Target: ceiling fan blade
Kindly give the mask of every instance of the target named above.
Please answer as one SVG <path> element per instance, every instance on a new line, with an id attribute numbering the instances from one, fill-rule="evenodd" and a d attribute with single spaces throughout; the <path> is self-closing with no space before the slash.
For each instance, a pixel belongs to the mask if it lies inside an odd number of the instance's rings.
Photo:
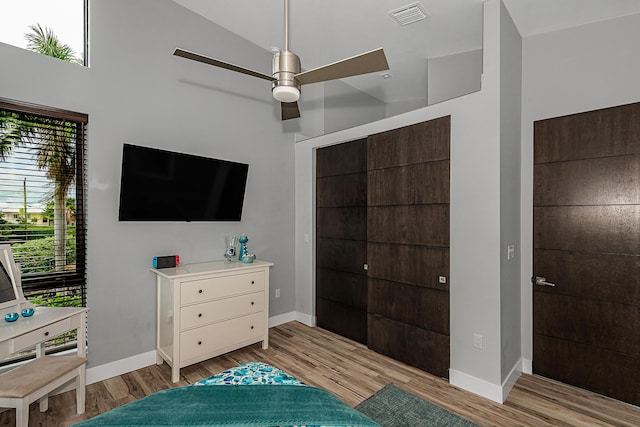
<path id="1" fill-rule="evenodd" d="M 306 84 L 320 82 L 337 79 L 379 71 L 390 69 L 382 47 L 378 49 L 336 62 L 317 68 L 299 73 L 294 77 L 302 84 Z"/>
<path id="2" fill-rule="evenodd" d="M 299 108 L 297 102 L 285 103 L 281 101 L 281 116 L 283 121 L 300 117 Z"/>
<path id="3" fill-rule="evenodd" d="M 271 81 L 276 81 L 275 77 L 258 72 L 235 65 L 212 58 L 178 48 L 176 48 L 173 54 L 184 58 L 211 65 L 237 72 Z"/>

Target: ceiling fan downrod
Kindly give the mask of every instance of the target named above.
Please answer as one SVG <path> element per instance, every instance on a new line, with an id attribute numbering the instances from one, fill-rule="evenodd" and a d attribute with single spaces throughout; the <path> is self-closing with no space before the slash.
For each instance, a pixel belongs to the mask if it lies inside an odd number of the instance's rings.
<path id="1" fill-rule="evenodd" d="M 277 80 L 272 83 L 272 94 L 275 99 L 281 102 L 289 103 L 296 102 L 300 96 L 301 85 L 294 76 L 301 71 L 300 58 L 289 50 L 289 0 L 284 0 L 285 6 L 284 22 L 285 26 L 284 37 L 284 49 L 274 54 L 273 59 L 273 72 L 272 76 Z"/>

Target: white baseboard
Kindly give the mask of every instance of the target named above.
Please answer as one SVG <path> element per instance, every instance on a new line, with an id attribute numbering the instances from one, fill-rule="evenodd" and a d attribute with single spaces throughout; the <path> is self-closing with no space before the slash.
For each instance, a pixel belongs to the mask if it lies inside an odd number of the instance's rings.
<path id="1" fill-rule="evenodd" d="M 450 384 L 499 403 L 503 403 L 502 398 L 502 390 L 501 386 L 456 370 L 450 368 L 449 373 L 449 380 Z"/>
<path id="2" fill-rule="evenodd" d="M 292 321 L 297 320 L 296 316 L 296 312 L 288 312 L 290 313 L 286 313 L 279 315 L 269 317 L 269 328 L 271 328 Z"/>
<path id="3" fill-rule="evenodd" d="M 317 325 L 315 316 L 309 315 L 302 313 L 296 312 L 296 320 L 310 327 L 316 327 Z"/>
<path id="4" fill-rule="evenodd" d="M 512 368 L 506 379 L 503 381 L 502 388 L 502 403 L 506 400 L 509 394 L 516 383 L 521 374 L 522 360 L 519 360 Z"/>
<path id="5" fill-rule="evenodd" d="M 156 363 L 156 351 L 155 350 L 137 355 L 102 365 L 88 368 L 86 372 L 86 384 L 90 384 L 98 382 L 139 369 L 152 365 Z"/>
<path id="6" fill-rule="evenodd" d="M 86 384 L 92 384 L 101 381 L 152 365 L 156 363 L 156 350 L 148 352 L 102 365 L 88 368 L 86 376 Z M 269 328 L 274 327 L 288 322 L 297 320 L 310 326 L 314 326 L 314 317 L 295 312 L 291 312 L 275 316 L 269 318 Z"/>
<path id="7" fill-rule="evenodd" d="M 449 369 L 449 382 L 453 385 L 479 395 L 486 398 L 502 404 L 506 399 L 509 393 L 515 384 L 520 375 L 519 367 L 522 361 L 518 361 L 502 384 L 498 385 L 453 369 Z"/>

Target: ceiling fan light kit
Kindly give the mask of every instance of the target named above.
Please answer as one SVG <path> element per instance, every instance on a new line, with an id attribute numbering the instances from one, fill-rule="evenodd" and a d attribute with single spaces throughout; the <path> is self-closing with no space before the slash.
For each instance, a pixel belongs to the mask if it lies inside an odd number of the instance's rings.
<path id="1" fill-rule="evenodd" d="M 281 102 L 289 103 L 298 101 L 300 94 L 300 89 L 301 85 L 295 76 L 300 73 L 301 67 L 299 57 L 293 53 L 287 50 L 274 52 L 272 67 L 273 71 L 272 94 L 275 99 Z"/>
<path id="2" fill-rule="evenodd" d="M 389 68 L 383 49 L 381 48 L 310 70 L 302 72 L 300 58 L 289 50 L 288 34 L 289 30 L 289 1 L 285 0 L 285 15 L 284 50 L 274 51 L 272 66 L 272 75 L 268 75 L 182 49 L 176 48 L 173 54 L 188 59 L 271 81 L 272 85 L 272 94 L 275 99 L 281 102 L 281 113 L 282 121 L 300 117 L 299 109 L 297 104 L 301 91 L 301 85 L 326 81 L 375 72 L 388 70 Z"/>
<path id="3" fill-rule="evenodd" d="M 273 96 L 276 100 L 281 102 L 290 103 L 298 101 L 300 94 L 300 90 L 294 87 L 290 86 L 285 86 L 277 85 L 273 87 L 272 92 Z"/>

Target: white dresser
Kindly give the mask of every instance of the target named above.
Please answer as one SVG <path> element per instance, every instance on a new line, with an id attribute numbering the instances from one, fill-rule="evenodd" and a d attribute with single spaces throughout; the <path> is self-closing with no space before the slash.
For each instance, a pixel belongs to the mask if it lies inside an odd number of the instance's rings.
<path id="1" fill-rule="evenodd" d="M 268 349 L 269 268 L 274 264 L 257 260 L 249 264 L 238 262 L 220 261 L 182 265 L 175 268 L 151 269 L 157 276 L 157 363 L 167 362 L 172 368 L 172 382 L 179 381 L 179 369 L 260 341 L 263 349 Z"/>

